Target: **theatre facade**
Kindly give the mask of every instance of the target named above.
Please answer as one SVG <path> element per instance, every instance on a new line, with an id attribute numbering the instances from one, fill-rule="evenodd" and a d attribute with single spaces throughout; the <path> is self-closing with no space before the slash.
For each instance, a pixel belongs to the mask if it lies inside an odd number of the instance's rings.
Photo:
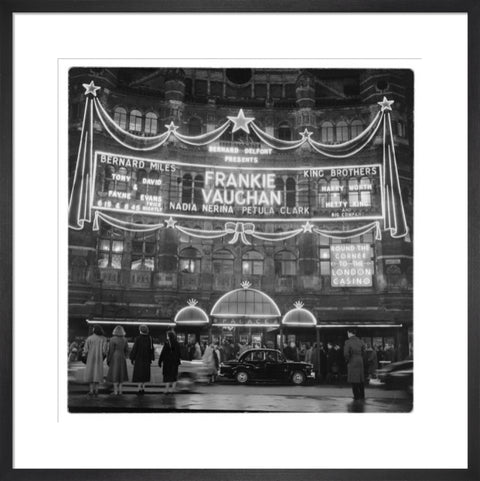
<path id="1" fill-rule="evenodd" d="M 90 323 L 102 324 L 108 334 L 117 323 L 124 326 L 129 337 L 137 334 L 139 324 L 148 324 L 154 337 L 164 340 L 166 330 L 174 328 L 181 342 L 231 340 L 235 343 L 281 347 L 287 342 L 306 343 L 330 341 L 343 344 L 348 326 L 356 326 L 360 336 L 373 345 L 394 345 L 401 358 L 413 353 L 413 77 L 409 70 L 256 69 L 98 69 L 80 68 L 69 71 L 69 337 L 86 337 Z"/>

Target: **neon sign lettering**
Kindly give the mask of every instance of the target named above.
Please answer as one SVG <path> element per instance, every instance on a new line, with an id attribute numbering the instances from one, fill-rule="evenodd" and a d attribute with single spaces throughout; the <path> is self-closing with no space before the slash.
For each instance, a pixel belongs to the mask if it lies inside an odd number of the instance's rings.
<path id="1" fill-rule="evenodd" d="M 331 285 L 334 287 L 368 287 L 372 286 L 372 278 L 374 274 L 374 266 L 372 258 L 371 244 L 338 244 L 330 246 L 331 270 Z"/>
<path id="2" fill-rule="evenodd" d="M 97 151 L 95 155 L 94 172 L 95 183 L 91 208 L 103 211 L 169 217 L 238 221 L 247 216 L 254 222 L 333 222 L 353 218 L 357 220 L 377 220 L 383 218 L 383 190 L 381 164 L 311 168 L 266 166 L 217 165 L 134 157 Z"/>

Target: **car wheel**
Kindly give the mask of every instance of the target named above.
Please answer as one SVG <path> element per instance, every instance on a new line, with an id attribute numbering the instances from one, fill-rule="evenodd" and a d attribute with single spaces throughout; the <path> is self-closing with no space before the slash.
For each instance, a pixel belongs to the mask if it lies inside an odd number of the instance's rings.
<path id="1" fill-rule="evenodd" d="M 249 378 L 248 373 L 244 371 L 240 371 L 236 373 L 236 379 L 239 384 L 245 384 L 248 382 Z"/>
<path id="2" fill-rule="evenodd" d="M 293 384 L 298 385 L 300 385 L 304 383 L 306 378 L 305 377 L 304 373 L 300 371 L 295 371 L 292 375 L 292 380 Z"/>

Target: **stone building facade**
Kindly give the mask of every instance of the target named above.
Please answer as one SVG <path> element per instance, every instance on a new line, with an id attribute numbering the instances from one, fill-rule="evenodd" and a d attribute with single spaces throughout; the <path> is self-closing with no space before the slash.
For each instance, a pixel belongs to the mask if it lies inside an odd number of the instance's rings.
<path id="1" fill-rule="evenodd" d="M 264 326 L 238 321 L 238 327 L 211 324 L 176 326 L 181 339 L 190 340 L 195 337 L 267 342 L 277 346 L 290 339 L 300 342 L 329 341 L 341 342 L 345 335 L 345 326 L 353 324 L 370 343 L 395 344 L 401 358 L 412 352 L 413 329 L 413 73 L 403 70 L 200 69 L 78 69 L 70 70 L 69 166 L 71 186 L 75 171 L 85 98 L 83 84 L 93 80 L 100 87 L 98 98 L 114 121 L 124 130 L 146 138 L 160 134 L 172 122 L 184 136 L 197 136 L 211 132 L 241 109 L 270 136 L 286 141 L 296 140 L 305 129 L 325 144 L 343 143 L 358 136 L 373 119 L 383 98 L 394 100 L 391 116 L 402 196 L 409 232 L 407 236 L 397 239 L 384 232 L 381 239 L 377 239 L 374 231 L 346 240 L 332 239 L 309 232 L 281 241 L 251 239 L 251 245 L 240 242 L 230 243 L 231 238 L 205 239 L 189 236 L 172 227 L 147 233 L 128 232 L 101 221 L 97 232 L 87 223 L 83 229 L 69 231 L 69 337 L 87 335 L 88 322 L 125 325 L 129 335 L 134 335 L 138 323 L 147 322 L 155 336 L 162 337 L 166 329 L 175 325 L 175 316 L 193 297 L 209 316 L 217 300 L 246 281 L 273 300 L 283 316 L 299 299 L 318 321 L 315 327 L 291 326 Z M 141 155 L 147 158 L 169 159 L 191 165 L 169 175 L 168 185 L 161 186 L 169 201 L 181 203 L 201 202 L 200 191 L 205 182 L 204 162 L 225 164 L 225 150 L 234 147 L 269 150 L 254 134 L 228 129 L 219 140 L 208 146 L 188 146 L 173 138 L 158 149 Z M 333 164 L 305 144 L 292 152 L 273 149 L 258 160 L 262 165 L 278 168 L 276 186 L 290 210 L 306 204 L 312 211 L 324 208 L 336 195 L 305 187 L 297 175 L 290 175 L 286 168 L 293 166 L 313 167 Z M 370 284 L 365 286 L 333 285 L 331 248 L 335 244 L 369 244 L 374 272 Z M 94 125 L 95 149 L 120 155 L 137 155 L 117 143 L 96 120 Z M 357 165 L 382 163 L 382 138 L 379 132 L 369 145 L 354 157 Z M 207 219 L 193 216 L 174 218 L 183 227 L 214 231 L 226 223 L 212 216 Z M 299 226 L 294 214 L 281 222 L 255 222 L 257 232 L 279 233 Z M 334 223 L 320 223 L 318 227 L 348 230 L 361 225 L 353 217 Z M 100 181 L 103 189 L 109 189 L 114 181 L 106 170 Z M 119 181 L 114 187 L 120 191 L 127 188 Z M 148 223 L 148 215 L 135 215 Z"/>

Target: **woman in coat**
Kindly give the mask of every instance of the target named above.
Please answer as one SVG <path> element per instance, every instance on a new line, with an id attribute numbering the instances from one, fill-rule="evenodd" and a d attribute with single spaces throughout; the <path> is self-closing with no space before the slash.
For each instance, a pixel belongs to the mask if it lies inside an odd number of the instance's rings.
<path id="1" fill-rule="evenodd" d="M 140 335 L 136 338 L 130 355 L 130 359 L 134 367 L 133 371 L 132 382 L 138 382 L 138 394 L 143 395 L 145 391 L 145 383 L 149 382 L 151 374 L 150 368 L 151 364 L 155 357 L 154 352 L 153 340 L 149 334 L 148 326 L 142 324 L 139 328 Z"/>
<path id="2" fill-rule="evenodd" d="M 181 358 L 180 347 L 177 341 L 175 333 L 172 331 L 167 332 L 167 338 L 160 355 L 158 363 L 159 367 L 163 367 L 163 380 L 166 384 L 166 389 L 165 393 L 168 394 L 175 390 L 176 383 L 178 376 L 178 367 L 181 362 Z"/>
<path id="3" fill-rule="evenodd" d="M 92 335 L 87 338 L 83 347 L 83 356 L 86 356 L 85 382 L 89 382 L 89 396 L 98 396 L 98 386 L 100 382 L 103 382 L 104 376 L 104 361 L 107 349 L 107 340 L 100 325 L 94 325 Z"/>
<path id="4" fill-rule="evenodd" d="M 351 383 L 353 392 L 354 400 L 362 400 L 365 398 L 364 387 L 365 378 L 364 369 L 364 363 L 363 356 L 364 358 L 365 345 L 362 340 L 357 337 L 355 331 L 352 329 L 347 331 L 348 339 L 345 343 L 344 348 L 344 356 L 347 363 L 347 382 Z"/>
<path id="5" fill-rule="evenodd" d="M 216 359 L 215 347 L 213 343 L 207 346 L 203 355 L 202 359 L 207 369 L 207 373 L 210 378 L 210 382 L 214 382 L 216 378 L 217 372 L 218 361 Z"/>
<path id="6" fill-rule="evenodd" d="M 122 326 L 116 326 L 112 333 L 112 337 L 109 344 L 107 359 L 107 364 L 109 368 L 107 375 L 107 380 L 113 384 L 114 390 L 114 395 L 122 395 L 122 384 L 128 380 L 128 377 L 126 361 L 126 356 L 128 352 L 128 343 L 125 337 L 125 331 Z"/>

